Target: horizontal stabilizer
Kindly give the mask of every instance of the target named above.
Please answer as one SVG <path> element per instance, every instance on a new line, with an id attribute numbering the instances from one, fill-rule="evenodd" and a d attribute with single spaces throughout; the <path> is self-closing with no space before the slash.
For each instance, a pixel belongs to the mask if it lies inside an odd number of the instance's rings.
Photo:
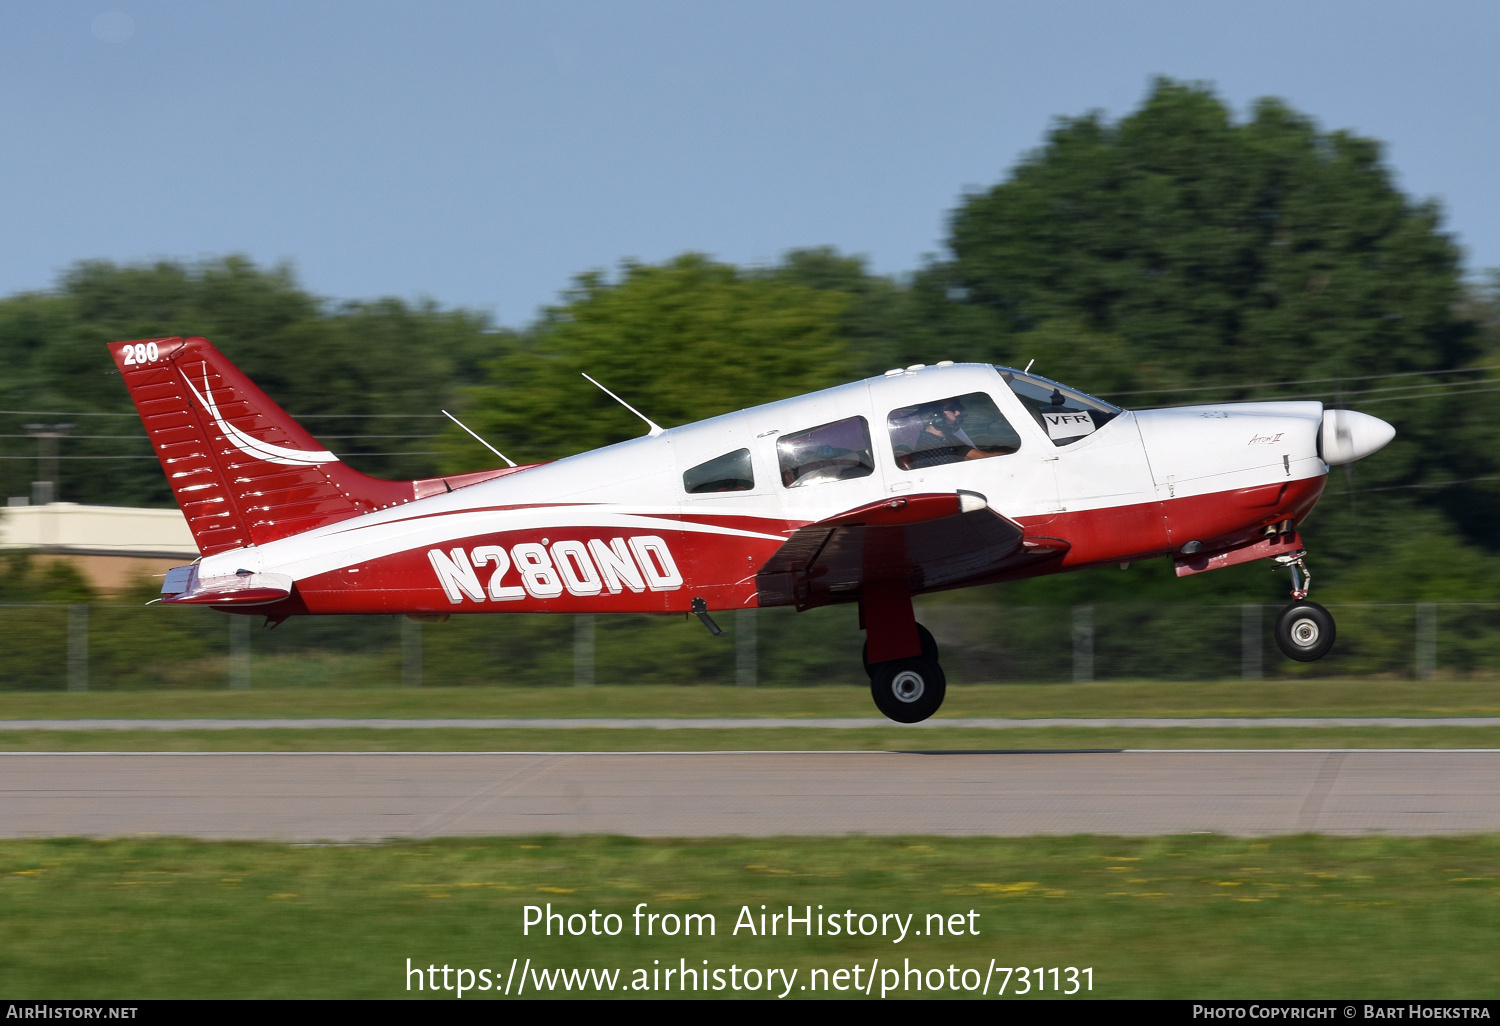
<path id="1" fill-rule="evenodd" d="M 170 604 L 225 606 L 258 606 L 282 601 L 290 596 L 294 585 L 293 578 L 284 574 L 241 571 L 235 574 L 206 578 L 199 578 L 196 566 L 174 568 L 169 574 L 163 588 L 163 603 Z"/>

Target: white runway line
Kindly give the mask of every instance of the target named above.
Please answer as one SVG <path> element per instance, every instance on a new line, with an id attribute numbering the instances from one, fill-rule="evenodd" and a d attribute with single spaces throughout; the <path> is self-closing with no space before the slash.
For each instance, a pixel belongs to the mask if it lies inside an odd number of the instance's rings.
<path id="1" fill-rule="evenodd" d="M 1111 729 L 1187 729 L 1500 727 L 1500 717 L 1252 717 L 1052 718 L 935 718 L 916 724 L 902 724 L 883 718 L 655 718 L 201 718 L 0 720 L 0 731 L 179 731 L 364 729 L 375 730 L 446 729 L 510 730 L 633 729 L 640 730 L 821 729 L 845 730 L 879 728 L 910 730 L 975 729 L 998 730 L 1056 728 Z"/>

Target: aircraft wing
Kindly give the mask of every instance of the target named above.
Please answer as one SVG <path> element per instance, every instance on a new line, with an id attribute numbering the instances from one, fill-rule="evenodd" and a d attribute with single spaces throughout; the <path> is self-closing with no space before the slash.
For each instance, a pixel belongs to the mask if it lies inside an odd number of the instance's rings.
<path id="1" fill-rule="evenodd" d="M 911 594 L 977 582 L 998 573 L 1062 555 L 1068 543 L 1051 538 L 1026 538 L 1024 527 L 989 508 L 986 498 L 974 492 L 953 493 L 920 494 L 883 500 L 799 528 L 756 574 L 759 605 L 795 605 L 798 610 L 860 599 L 865 583 L 905 581 Z"/>

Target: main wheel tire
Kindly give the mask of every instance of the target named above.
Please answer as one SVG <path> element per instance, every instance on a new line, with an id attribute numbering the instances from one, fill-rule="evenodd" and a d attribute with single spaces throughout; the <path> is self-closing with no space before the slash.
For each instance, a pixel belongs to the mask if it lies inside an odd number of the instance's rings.
<path id="1" fill-rule="evenodd" d="M 939 661 L 939 652 L 937 644 L 930 631 L 918 622 L 917 629 L 921 646 L 922 656 L 934 662 Z M 873 680 L 876 666 L 868 660 L 868 642 L 866 641 L 862 649 L 862 663 L 867 676 Z"/>
<path id="2" fill-rule="evenodd" d="M 885 716 L 898 722 L 913 723 L 927 719 L 939 709 L 945 696 L 946 686 L 945 675 L 936 660 L 920 657 L 887 661 L 874 665 L 871 684 L 872 696 L 876 705 Z"/>
<path id="3" fill-rule="evenodd" d="M 1277 619 L 1275 635 L 1278 647 L 1287 657 L 1304 662 L 1316 661 L 1329 653 L 1335 641 L 1336 631 L 1334 619 L 1326 609 L 1318 603 L 1304 600 L 1296 602 L 1284 609 Z"/>

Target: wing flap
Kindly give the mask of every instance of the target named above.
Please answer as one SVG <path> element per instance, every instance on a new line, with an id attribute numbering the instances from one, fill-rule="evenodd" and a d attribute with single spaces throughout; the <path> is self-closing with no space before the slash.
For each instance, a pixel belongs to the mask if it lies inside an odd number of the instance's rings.
<path id="1" fill-rule="evenodd" d="M 993 510 L 975 493 L 921 494 L 860 507 L 799 529 L 756 574 L 759 605 L 794 605 L 799 610 L 860 599 L 866 582 L 904 582 L 912 594 L 977 582 L 1007 570 L 1056 557 L 1067 549 L 1066 543 L 1051 539 L 1026 539 L 1024 528 Z"/>

